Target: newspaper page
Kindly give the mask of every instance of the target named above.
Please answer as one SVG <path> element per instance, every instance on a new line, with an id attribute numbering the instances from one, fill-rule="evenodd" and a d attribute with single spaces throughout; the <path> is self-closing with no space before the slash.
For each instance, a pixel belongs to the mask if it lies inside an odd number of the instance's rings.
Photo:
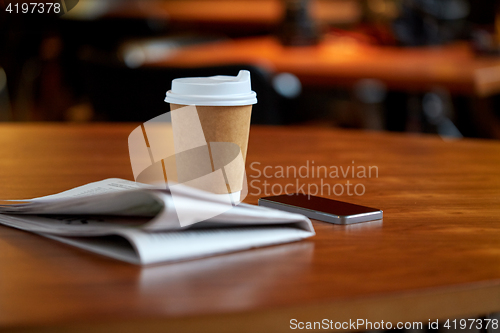
<path id="1" fill-rule="evenodd" d="M 310 221 L 304 216 L 252 205 L 240 204 L 210 219 L 182 228 L 177 219 L 172 199 L 168 191 L 156 189 L 152 187 L 121 179 L 108 179 L 103 181 L 89 184 L 51 196 L 20 201 L 0 206 L 0 223 L 13 227 L 37 233 L 52 239 L 134 264 L 145 264 L 192 259 L 211 255 L 300 240 L 314 235 L 314 230 Z M 194 214 L 216 208 L 221 203 L 211 197 L 205 197 L 203 192 L 186 187 L 180 191 L 175 203 L 190 207 Z"/>

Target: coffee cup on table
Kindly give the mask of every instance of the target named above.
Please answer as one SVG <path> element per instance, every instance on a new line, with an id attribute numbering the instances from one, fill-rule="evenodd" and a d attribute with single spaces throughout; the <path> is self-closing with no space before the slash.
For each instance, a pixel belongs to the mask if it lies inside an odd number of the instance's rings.
<path id="1" fill-rule="evenodd" d="M 177 179 L 178 182 L 218 194 L 230 194 L 235 201 L 240 201 L 240 194 L 246 185 L 245 172 L 245 164 L 249 135 L 252 105 L 257 103 L 256 93 L 251 90 L 250 72 L 242 69 L 237 76 L 223 76 L 180 78 L 172 80 L 172 88 L 167 92 L 165 101 L 170 103 L 174 141 Z"/>

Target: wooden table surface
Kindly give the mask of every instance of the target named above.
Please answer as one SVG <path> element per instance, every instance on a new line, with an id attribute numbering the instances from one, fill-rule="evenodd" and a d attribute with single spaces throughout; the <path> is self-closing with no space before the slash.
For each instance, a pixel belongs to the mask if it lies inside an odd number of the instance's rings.
<path id="1" fill-rule="evenodd" d="M 330 36 L 325 37 L 319 45 L 304 47 L 283 47 L 275 37 L 259 37 L 225 41 L 182 48 L 167 55 L 163 59 L 147 62 L 145 66 L 158 67 L 198 67 L 234 64 L 249 64 L 264 67 L 276 72 L 288 72 L 296 75 L 306 86 L 351 86 L 362 79 L 377 79 L 383 81 L 390 89 L 412 91 L 417 90 L 429 90 L 439 87 L 443 87 L 454 93 L 463 93 L 482 97 L 500 93 L 500 57 L 476 56 L 468 43 L 460 43 L 437 47 L 404 48 L 372 45 L 361 42 L 349 37 Z"/>
<path id="2" fill-rule="evenodd" d="M 279 24 L 285 12 L 284 2 L 280 0 L 170 0 L 151 0 L 145 1 L 141 0 L 129 1 L 120 3 L 115 3 L 106 14 L 110 17 L 131 18 L 147 18 L 166 19 L 170 22 L 198 23 L 244 25 L 275 26 Z M 311 15 L 319 24 L 346 24 L 360 21 L 362 14 L 362 9 L 358 1 L 348 0 L 310 0 L 310 9 Z M 81 6 L 80 8 L 76 7 L 75 10 L 85 11 L 85 7 Z"/>
<path id="3" fill-rule="evenodd" d="M 413 321 L 483 314 L 500 310 L 500 142 L 468 139 L 447 142 L 435 136 L 376 133 L 309 128 L 252 127 L 247 160 L 248 179 L 252 184 L 246 202 L 255 204 L 265 181 L 283 186 L 298 181 L 291 175 L 287 178 L 259 176 L 266 166 L 268 175 L 283 167 L 314 166 L 378 166 L 378 177 L 358 178 L 348 174 L 346 178 L 300 178 L 298 184 L 339 183 L 363 184 L 366 192 L 361 196 L 328 196 L 337 199 L 380 208 L 385 212 L 383 222 L 344 226 L 313 222 L 318 235 L 305 241 L 185 262 L 141 268 L 71 247 L 22 231 L 0 226 L 0 330 L 55 332 L 59 331 L 94 332 L 183 332 L 289 332 L 290 320 L 319 321 L 325 318 L 336 321 L 363 319 L 374 321 Z M 127 146 L 127 136 L 136 124 L 67 125 L 63 124 L 1 124 L 0 132 L 0 198 L 17 199 L 51 194 L 93 181 L 111 177 L 132 178 Z"/>

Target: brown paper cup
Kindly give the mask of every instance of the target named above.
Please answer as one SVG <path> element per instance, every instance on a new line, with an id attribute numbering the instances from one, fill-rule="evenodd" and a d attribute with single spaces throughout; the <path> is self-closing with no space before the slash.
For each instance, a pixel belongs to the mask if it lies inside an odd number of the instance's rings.
<path id="1" fill-rule="evenodd" d="M 176 142 L 176 149 L 183 151 L 190 149 L 191 153 L 180 155 L 177 159 L 177 173 L 179 182 L 185 183 L 195 178 L 224 167 L 225 185 L 215 181 L 204 184 L 202 189 L 219 194 L 238 192 L 242 190 L 245 172 L 245 165 L 249 136 L 252 105 L 244 106 L 196 106 L 197 112 L 205 138 L 207 146 L 192 149 L 193 144 L 185 139 L 192 137 L 191 129 L 188 123 L 176 123 L 175 117 L 171 119 L 173 124 L 178 130 L 173 134 Z M 186 105 L 170 104 L 171 111 L 184 107 Z M 240 153 L 235 145 L 223 145 L 217 143 L 235 143 L 241 152 L 241 158 L 234 158 Z M 211 158 L 211 170 L 207 170 L 207 158 Z"/>

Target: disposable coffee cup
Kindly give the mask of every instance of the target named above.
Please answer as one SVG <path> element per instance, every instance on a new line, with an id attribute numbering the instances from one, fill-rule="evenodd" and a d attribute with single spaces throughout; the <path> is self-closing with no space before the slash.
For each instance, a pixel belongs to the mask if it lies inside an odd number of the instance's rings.
<path id="1" fill-rule="evenodd" d="M 252 105 L 257 103 L 256 93 L 251 89 L 250 73 L 242 69 L 237 76 L 223 76 L 180 78 L 172 80 L 172 88 L 166 94 L 165 101 L 169 103 L 172 114 L 172 126 L 174 130 L 174 137 L 179 181 L 185 183 L 200 176 L 223 169 L 225 181 L 209 181 L 205 182 L 202 189 L 218 194 L 225 194 L 230 193 L 237 201 L 244 186 L 245 166 L 249 135 Z M 204 137 L 206 148 L 201 144 L 197 124 L 198 118 Z"/>

